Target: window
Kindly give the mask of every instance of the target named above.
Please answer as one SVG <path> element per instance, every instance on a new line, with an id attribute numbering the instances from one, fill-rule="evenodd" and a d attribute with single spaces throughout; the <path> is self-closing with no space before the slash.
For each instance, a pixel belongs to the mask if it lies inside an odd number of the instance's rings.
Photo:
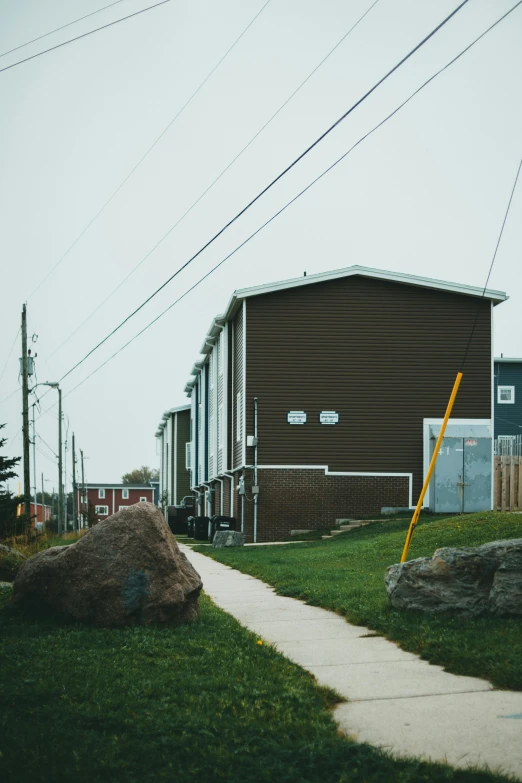
<path id="1" fill-rule="evenodd" d="M 500 386 L 499 384 L 497 392 L 497 402 L 500 404 L 514 404 L 515 400 L 515 386 Z"/>
<path id="2" fill-rule="evenodd" d="M 95 508 L 95 513 L 98 515 L 108 515 L 108 506 L 106 505 L 96 505 Z"/>
<path id="3" fill-rule="evenodd" d="M 185 461 L 186 469 L 189 470 L 191 469 L 191 442 L 187 442 L 185 445 Z"/>
<path id="4" fill-rule="evenodd" d="M 145 497 L 140 497 L 140 502 L 147 502 L 147 498 Z"/>
<path id="5" fill-rule="evenodd" d="M 98 498 L 101 499 L 105 499 L 105 489 L 99 489 L 98 492 Z"/>
<path id="6" fill-rule="evenodd" d="M 241 431 L 241 425 L 242 417 L 241 402 L 242 396 L 241 392 L 238 392 L 236 398 L 236 439 L 238 442 L 241 441 L 242 434 Z"/>
<path id="7" fill-rule="evenodd" d="M 123 489 L 122 492 L 122 499 L 129 499 L 129 489 Z"/>
<path id="8" fill-rule="evenodd" d="M 129 507 L 128 505 L 119 505 L 119 509 L 118 510 L 120 511 Z"/>

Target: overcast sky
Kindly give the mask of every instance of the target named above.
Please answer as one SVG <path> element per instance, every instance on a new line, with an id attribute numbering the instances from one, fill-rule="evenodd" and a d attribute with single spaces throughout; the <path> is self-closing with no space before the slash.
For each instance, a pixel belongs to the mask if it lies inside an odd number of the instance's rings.
<path id="1" fill-rule="evenodd" d="M 0 73 L 0 243 L 1 285 L 0 401 L 18 389 L 19 336 L 8 360 L 25 300 L 39 381 L 59 379 L 459 4 L 454 0 L 381 0 L 222 178 L 121 287 L 65 345 L 61 345 L 141 261 L 367 9 L 374 0 L 271 0 L 250 28 L 88 230 L 82 232 L 258 12 L 266 0 L 173 0 L 162 6 Z M 141 464 L 158 465 L 154 433 L 165 409 L 188 402 L 183 390 L 212 317 L 223 311 L 234 289 L 357 264 L 479 286 L 484 285 L 522 152 L 522 5 L 300 199 L 155 324 L 78 389 L 70 391 L 192 285 L 450 59 L 513 5 L 516 0 L 471 0 L 456 17 L 231 228 L 62 383 L 67 430 L 84 451 L 87 482 L 109 482 Z M 522 180 L 515 194 L 489 286 L 506 292 L 511 299 L 495 308 L 495 353 L 522 357 Z M 103 6 L 109 0 L 0 0 L 0 54 Z M 154 0 L 125 0 L 104 11 L 0 59 L 0 68 L 152 4 Z M 55 407 L 37 419 L 37 469 L 56 489 L 57 413 Z M 21 391 L 0 404 L 10 456 L 21 454 Z M 41 401 L 42 412 L 57 401 L 52 390 Z"/>

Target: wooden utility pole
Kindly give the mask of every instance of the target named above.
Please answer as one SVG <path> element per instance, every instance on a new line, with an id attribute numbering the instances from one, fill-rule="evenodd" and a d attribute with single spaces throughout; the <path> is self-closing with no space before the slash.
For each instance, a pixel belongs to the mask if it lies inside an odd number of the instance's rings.
<path id="1" fill-rule="evenodd" d="M 59 410 L 58 433 L 59 444 L 58 459 L 59 484 L 58 505 L 59 505 L 58 512 L 58 535 L 61 536 L 63 523 L 63 486 L 62 479 L 63 475 L 62 462 L 62 398 L 61 389 L 57 386 L 59 398 Z"/>
<path id="2" fill-rule="evenodd" d="M 23 406 L 23 473 L 24 495 L 24 513 L 29 519 L 31 512 L 30 464 L 29 461 L 29 447 L 30 443 L 29 428 L 29 418 L 28 399 L 29 395 L 28 382 L 28 366 L 27 343 L 27 325 L 26 306 L 24 302 L 22 313 L 21 327 L 22 341 L 22 358 L 21 362 L 22 384 Z"/>
<path id="3" fill-rule="evenodd" d="M 84 461 L 83 450 L 80 449 L 81 461 L 81 471 L 82 491 L 81 504 L 82 514 L 81 512 L 82 518 L 82 523 L 83 527 L 86 527 L 87 509 L 86 510 L 85 493 L 84 466 Z"/>
<path id="4" fill-rule="evenodd" d="M 73 431 L 72 438 L 72 512 L 73 518 L 72 523 L 73 527 L 73 531 L 76 532 L 77 528 L 76 503 L 76 471 L 75 466 L 76 466 L 75 443 L 75 435 Z"/>

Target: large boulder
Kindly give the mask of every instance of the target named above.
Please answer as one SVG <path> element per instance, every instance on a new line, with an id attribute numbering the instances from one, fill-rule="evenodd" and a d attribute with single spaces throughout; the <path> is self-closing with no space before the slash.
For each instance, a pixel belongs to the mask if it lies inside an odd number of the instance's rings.
<path id="1" fill-rule="evenodd" d="M 512 616 L 522 616 L 522 539 L 492 542 L 478 547 L 445 548 L 437 549 L 431 558 L 420 558 L 388 567 L 385 579 L 386 590 L 394 608 L 419 610 L 437 613 L 453 611 L 470 616 L 485 614 Z"/>
<path id="2" fill-rule="evenodd" d="M 22 553 L 7 546 L 0 544 L 0 581 L 10 582 L 14 580 L 20 568 L 25 561 L 26 557 Z"/>
<path id="3" fill-rule="evenodd" d="M 104 626 L 172 624 L 190 621 L 198 615 L 198 599 L 202 586 L 200 576 L 180 550 L 160 510 L 152 504 L 142 502 L 122 510 L 96 525 L 74 544 L 47 549 L 28 559 L 18 573 L 14 585 L 14 601 L 22 605 L 47 606 L 69 617 L 86 623 Z"/>

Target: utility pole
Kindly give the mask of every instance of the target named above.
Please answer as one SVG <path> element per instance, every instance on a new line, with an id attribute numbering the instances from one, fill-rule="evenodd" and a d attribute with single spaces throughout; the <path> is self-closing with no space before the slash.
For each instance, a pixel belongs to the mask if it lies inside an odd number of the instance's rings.
<path id="1" fill-rule="evenodd" d="M 36 516 L 35 523 L 35 530 L 36 528 L 36 522 L 38 521 L 37 500 L 37 494 L 36 471 L 36 443 L 35 420 L 35 403 L 33 403 L 32 408 L 32 424 L 33 438 L 32 442 L 33 450 L 33 466 L 34 488 L 34 512 Z M 42 511 L 42 521 L 43 519 L 43 509 Z"/>
<path id="2" fill-rule="evenodd" d="M 81 461 L 81 470 L 82 492 L 82 498 L 81 502 L 82 514 L 82 523 L 83 527 L 86 527 L 86 514 L 85 491 L 84 468 L 84 461 L 83 450 L 80 449 Z"/>
<path id="3" fill-rule="evenodd" d="M 29 458 L 29 422 L 28 399 L 29 395 L 28 384 L 28 366 L 27 343 L 27 325 L 26 306 L 24 302 L 22 313 L 21 327 L 22 341 L 22 357 L 21 362 L 22 384 L 23 406 L 23 447 L 24 501 L 24 513 L 29 519 L 31 511 L 30 469 Z"/>
<path id="4" fill-rule="evenodd" d="M 76 466 L 75 443 L 75 435 L 73 431 L 72 438 L 72 504 L 72 512 L 73 518 L 72 523 L 73 527 L 73 531 L 76 532 L 77 528 L 76 507 L 76 471 L 75 466 Z"/>
<path id="5" fill-rule="evenodd" d="M 61 536 L 62 532 L 63 510 L 63 489 L 62 478 L 63 474 L 62 467 L 62 396 L 61 389 L 57 386 L 59 398 L 58 429 L 59 447 L 58 458 L 59 484 L 58 513 L 58 535 Z"/>
<path id="6" fill-rule="evenodd" d="M 67 463 L 68 441 L 68 426 L 67 428 L 65 442 L 65 468 L 63 476 L 64 486 L 64 532 L 68 532 L 68 507 L 67 484 Z"/>

